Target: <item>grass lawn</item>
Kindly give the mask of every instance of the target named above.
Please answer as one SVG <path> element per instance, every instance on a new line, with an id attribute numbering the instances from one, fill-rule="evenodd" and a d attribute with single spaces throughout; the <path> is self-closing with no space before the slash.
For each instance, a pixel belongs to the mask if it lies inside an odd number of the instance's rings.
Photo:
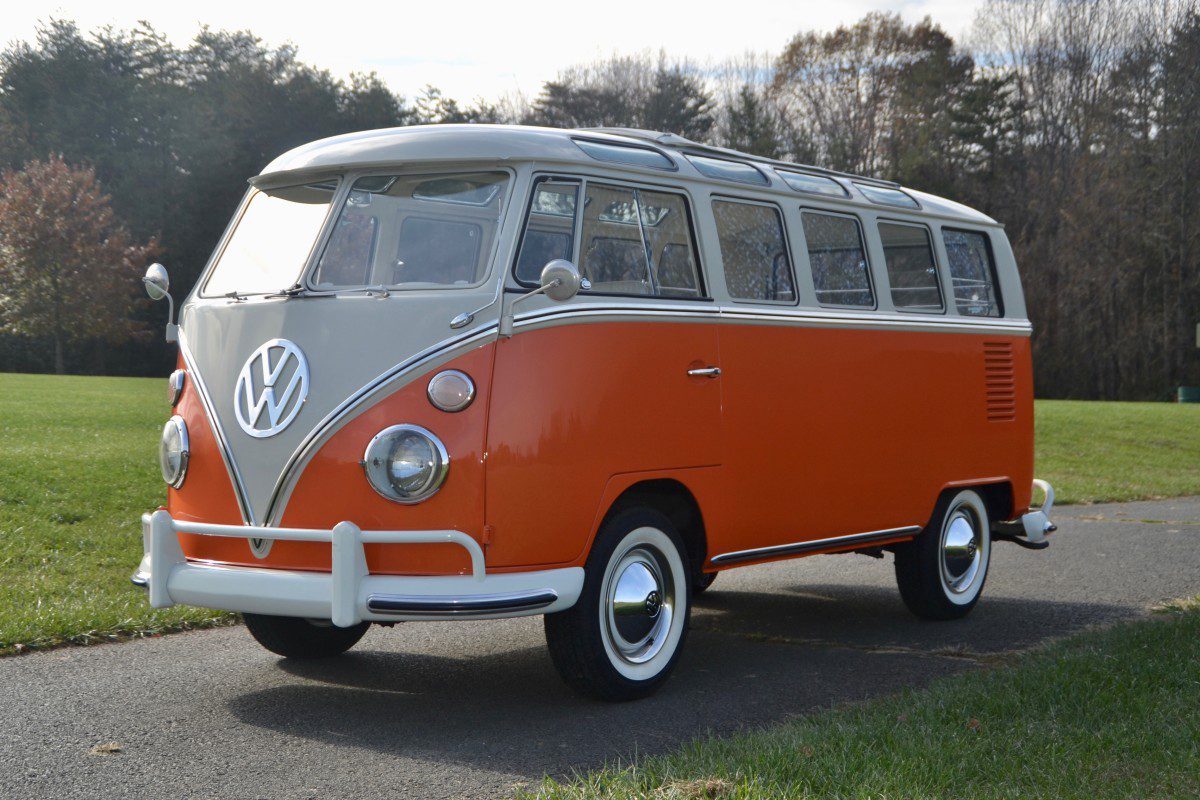
<path id="1" fill-rule="evenodd" d="M 167 415 L 165 380 L 0 374 L 0 654 L 65 641 L 87 641 L 140 631 L 153 631 L 232 620 L 232 615 L 187 608 L 151 611 L 142 592 L 127 581 L 141 554 L 139 517 L 162 502 L 164 491 L 156 461 L 158 436 Z M 1200 494 L 1200 405 L 1040 402 L 1037 408 L 1038 474 L 1054 483 L 1063 502 Z"/>
<path id="2" fill-rule="evenodd" d="M 1077 636 L 1041 651 L 1013 658 L 1013 664 L 938 681 L 926 689 L 810 716 L 757 732 L 698 741 L 669 756 L 646 758 L 630 768 L 613 767 L 560 784 L 549 780 L 526 796 L 545 798 L 847 798 L 1076 798 L 1089 799 L 1200 797 L 1200 613 L 1194 603 L 1166 616 Z"/>
<path id="3" fill-rule="evenodd" d="M 1037 438 L 1036 475 L 1050 481 L 1056 490 L 1058 501 L 1071 503 L 1132 500 L 1200 494 L 1200 404 L 1140 403 L 1105 403 L 1081 401 L 1037 401 L 1035 414 Z"/>
<path id="4" fill-rule="evenodd" d="M 157 466 L 157 442 L 168 411 L 164 380 L 0 374 L 0 655 L 18 644 L 37 646 L 66 640 L 86 641 L 134 631 L 165 630 L 228 619 L 229 615 L 194 608 L 149 609 L 145 593 L 127 580 L 141 557 L 140 514 L 161 504 L 166 494 Z"/>

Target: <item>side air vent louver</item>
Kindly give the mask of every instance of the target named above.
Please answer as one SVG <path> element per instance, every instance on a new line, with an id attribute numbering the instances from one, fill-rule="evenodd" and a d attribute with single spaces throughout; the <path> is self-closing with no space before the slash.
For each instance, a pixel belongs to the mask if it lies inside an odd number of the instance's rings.
<path id="1" fill-rule="evenodd" d="M 987 419 L 991 422 L 1013 422 L 1016 417 L 1015 375 L 1012 344 L 1008 342 L 984 342 L 983 349 L 985 376 L 985 391 Z"/>

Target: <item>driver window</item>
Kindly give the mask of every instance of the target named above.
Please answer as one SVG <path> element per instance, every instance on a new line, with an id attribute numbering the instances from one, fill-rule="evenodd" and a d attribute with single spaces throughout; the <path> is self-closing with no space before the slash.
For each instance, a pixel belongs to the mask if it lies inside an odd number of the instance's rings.
<path id="1" fill-rule="evenodd" d="M 590 282 L 590 292 L 692 298 L 703 297 L 691 223 L 685 197 L 681 194 L 587 181 L 543 177 L 535 186 L 514 272 L 519 282 L 526 285 L 536 284 L 545 265 L 551 260 L 576 258 L 582 276 Z M 579 250 L 575 252 L 575 235 L 579 229 Z"/>

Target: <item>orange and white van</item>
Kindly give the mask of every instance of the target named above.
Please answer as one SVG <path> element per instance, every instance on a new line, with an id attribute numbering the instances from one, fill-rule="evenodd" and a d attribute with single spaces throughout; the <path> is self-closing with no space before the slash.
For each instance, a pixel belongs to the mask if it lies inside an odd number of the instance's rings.
<path id="1" fill-rule="evenodd" d="M 285 153 L 258 175 L 169 332 L 180 347 L 160 453 L 168 504 L 143 518 L 145 556 L 134 576 L 156 608 L 180 603 L 241 612 L 255 639 L 283 657 L 331 656 L 352 647 L 370 623 L 544 615 L 550 653 L 567 683 L 608 700 L 644 696 L 662 683 L 681 653 L 693 596 L 731 567 L 821 553 L 892 552 L 902 599 L 919 616 L 942 619 L 964 616 L 979 599 L 996 539 L 1044 548 L 1053 493 L 1034 478 L 1030 326 L 1011 249 L 999 223 L 962 205 L 885 182 L 708 147 L 673 135 L 626 129 L 565 130 L 496 126 L 433 126 L 374 131 L 322 140 Z M 154 264 L 144 280 L 152 297 L 169 297 L 166 271 Z M 1031 508 L 1035 483 L 1045 492 L 1040 508 Z"/>

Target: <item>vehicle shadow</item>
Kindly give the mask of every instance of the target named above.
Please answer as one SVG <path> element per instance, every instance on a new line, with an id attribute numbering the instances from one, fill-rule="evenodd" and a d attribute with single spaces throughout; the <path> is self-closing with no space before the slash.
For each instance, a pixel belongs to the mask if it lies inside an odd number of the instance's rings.
<path id="1" fill-rule="evenodd" d="M 673 677 L 655 697 L 633 703 L 607 704 L 580 698 L 559 681 L 541 640 L 541 624 L 535 619 L 508 621 L 503 646 L 478 634 L 484 628 L 434 623 L 433 639 L 403 624 L 339 659 L 316 662 L 277 661 L 288 679 L 273 687 L 242 694 L 229 702 L 231 712 L 245 724 L 342 747 L 362 748 L 393 756 L 453 763 L 535 779 L 593 768 L 613 759 L 663 751 L 695 737 L 772 723 L 832 705 L 891 693 L 982 664 L 969 655 L 1029 646 L 1090 624 L 1134 613 L 1128 608 L 989 597 L 967 621 L 928 624 L 910 616 L 893 590 L 867 586 L 809 585 L 767 593 L 714 590 L 698 599 L 692 633 Z M 390 649 L 370 649 L 376 642 Z"/>

